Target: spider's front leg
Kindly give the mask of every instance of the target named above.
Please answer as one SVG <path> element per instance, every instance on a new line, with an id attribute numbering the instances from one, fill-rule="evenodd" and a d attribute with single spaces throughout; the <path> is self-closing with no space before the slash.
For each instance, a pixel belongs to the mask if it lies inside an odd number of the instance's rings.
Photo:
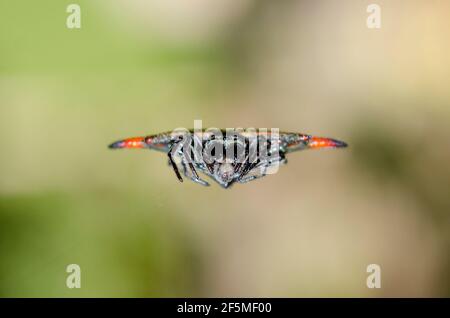
<path id="1" fill-rule="evenodd" d="M 210 184 L 206 181 L 200 178 L 196 172 L 194 174 L 195 169 L 192 165 L 192 167 L 189 166 L 192 173 L 193 174 L 189 174 L 189 172 L 188 165 L 183 161 L 182 160 L 183 171 L 184 175 L 191 180 L 195 182 L 204 186 L 210 186 Z"/>
<path id="2" fill-rule="evenodd" d="M 245 183 L 266 176 L 268 169 L 278 166 L 287 162 L 284 153 L 280 153 L 280 155 L 269 160 L 260 161 L 257 163 L 250 164 L 247 169 L 241 173 L 240 177 L 238 178 L 238 182 Z"/>
<path id="3" fill-rule="evenodd" d="M 192 148 L 190 144 L 187 149 L 184 149 L 184 145 L 180 142 L 174 144 L 170 151 L 168 152 L 169 162 L 173 169 L 176 175 L 180 182 L 184 181 L 183 180 L 179 171 L 178 167 L 173 158 L 175 156 L 179 156 L 181 159 L 181 163 L 183 170 L 184 175 L 191 180 L 204 186 L 209 186 L 209 183 L 199 177 L 191 158 L 191 154 Z"/>
<path id="4" fill-rule="evenodd" d="M 168 154 L 169 162 L 173 169 L 177 177 L 180 182 L 184 182 L 183 181 L 182 177 L 178 169 L 177 165 L 173 159 L 172 152 L 173 151 L 172 148 L 168 151 Z M 178 148 L 177 144 L 175 147 Z"/>
<path id="5" fill-rule="evenodd" d="M 189 151 L 185 152 L 181 155 L 182 159 L 183 171 L 185 176 L 195 182 L 200 184 L 204 186 L 209 186 L 210 184 L 206 181 L 200 178 L 196 170 L 191 158 L 191 150 L 195 151 L 196 150 L 191 147 L 190 147 Z M 198 157 L 194 152 L 194 158 L 198 159 Z M 191 174 L 189 172 L 190 170 Z"/>
<path id="6" fill-rule="evenodd" d="M 260 163 L 255 164 L 257 163 L 250 164 L 250 166 L 246 171 L 242 173 L 238 179 L 239 184 L 240 183 L 244 183 L 255 180 L 256 179 L 261 178 L 267 175 L 267 168 L 271 166 L 272 165 L 266 162 L 258 162 Z"/>

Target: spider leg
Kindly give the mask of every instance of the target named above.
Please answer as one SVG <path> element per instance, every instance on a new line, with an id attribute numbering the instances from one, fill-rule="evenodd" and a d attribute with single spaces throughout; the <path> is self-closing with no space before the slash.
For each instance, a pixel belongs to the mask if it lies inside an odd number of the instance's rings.
<path id="1" fill-rule="evenodd" d="M 261 162 L 259 160 L 255 161 L 257 162 L 251 163 L 247 161 L 246 162 L 243 167 L 242 170 L 239 175 L 238 180 L 239 181 L 240 181 L 253 169 Z"/>
<path id="2" fill-rule="evenodd" d="M 183 180 L 181 175 L 176 164 L 173 159 L 172 154 L 172 152 L 171 149 L 168 153 L 168 155 L 169 161 L 177 177 L 180 182 L 183 182 Z"/>
<path id="3" fill-rule="evenodd" d="M 234 169 L 234 173 L 238 173 L 240 175 L 243 171 L 247 164 L 248 158 L 248 154 L 247 154 L 243 162 L 239 162 L 235 165 Z"/>
<path id="4" fill-rule="evenodd" d="M 240 165 L 239 175 L 237 179 L 239 182 L 253 169 L 262 162 L 259 158 L 259 150 L 260 149 L 256 150 L 256 158 L 250 158 L 250 153 L 251 151 L 255 151 L 255 149 L 253 149 L 252 145 L 254 145 L 254 141 L 247 147 L 249 147 L 246 151 L 246 157 L 241 167 Z M 252 162 L 249 161 L 252 160 Z"/>
<path id="5" fill-rule="evenodd" d="M 244 170 L 245 171 L 246 171 L 250 163 L 249 162 L 249 156 L 247 152 L 245 159 L 241 164 L 240 162 L 236 164 L 235 169 L 234 167 L 234 172 L 238 174 L 238 180 L 243 177 Z"/>
<path id="6" fill-rule="evenodd" d="M 247 171 L 239 178 L 238 177 L 238 182 L 243 183 L 249 182 L 256 179 L 266 176 L 266 170 L 267 166 L 263 165 L 259 165 L 258 167 L 254 167 L 254 168 Z M 247 173 L 252 172 L 251 176 Z M 258 168 L 259 170 L 259 171 L 257 170 Z"/>
<path id="7" fill-rule="evenodd" d="M 183 171 L 184 175 L 192 181 L 200 184 L 204 186 L 209 186 L 210 184 L 206 181 L 202 179 L 197 176 L 197 177 L 194 175 L 190 175 L 188 171 L 187 165 L 184 162 L 182 163 L 183 167 Z"/>
<path id="8" fill-rule="evenodd" d="M 187 163 L 193 175 L 196 179 L 199 179 L 199 177 L 195 168 L 192 162 L 191 153 L 192 147 L 189 147 L 189 150 L 183 151 L 182 160 L 182 162 Z"/>
<path id="9" fill-rule="evenodd" d="M 280 156 L 268 161 L 261 161 L 258 163 L 249 164 L 254 166 L 253 167 L 247 168 L 241 175 L 238 179 L 239 183 L 244 183 L 263 177 L 267 175 L 267 171 L 270 167 L 275 165 L 284 164 L 287 162 L 284 156 L 284 154 L 281 154 Z"/>
<path id="10" fill-rule="evenodd" d="M 210 186 L 210 184 L 206 181 L 202 179 L 197 175 L 198 176 L 192 176 L 190 177 L 188 176 L 191 180 L 204 186 Z"/>
<path id="11" fill-rule="evenodd" d="M 204 186 L 209 186 L 209 183 L 204 180 L 200 178 L 191 159 L 190 160 L 190 155 L 189 153 L 186 155 L 182 155 L 182 162 L 184 175 L 191 180 Z M 192 174 L 191 176 L 188 172 L 188 165 Z"/>
<path id="12" fill-rule="evenodd" d="M 259 176 L 252 175 L 252 176 L 243 177 L 243 178 L 239 180 L 239 183 L 245 183 L 255 180 L 255 179 L 260 178 L 266 176 L 266 174 L 263 174 Z"/>

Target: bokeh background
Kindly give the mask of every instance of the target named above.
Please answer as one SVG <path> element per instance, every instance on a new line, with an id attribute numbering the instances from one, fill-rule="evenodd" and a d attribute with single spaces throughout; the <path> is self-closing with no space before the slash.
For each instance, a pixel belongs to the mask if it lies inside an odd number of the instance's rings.
<path id="1" fill-rule="evenodd" d="M 0 1 L 0 296 L 7 297 L 167 297 L 171 296 L 328 297 L 450 296 L 450 2 L 434 0 L 345 1 L 195 0 L 123 0 L 31 1 Z M 195 119 L 203 120 L 204 127 L 272 127 L 338 138 L 351 144 L 346 150 L 329 150 L 294 153 L 276 175 L 225 190 L 215 184 L 207 189 L 191 182 L 179 183 L 161 153 L 142 151 L 109 151 L 106 145 L 117 139 L 192 126 Z M 72 2 L 81 5 L 81 30 L 66 28 L 66 6 Z M 373 263 L 381 265 L 382 289 L 366 288 L 366 266 Z M 367 7 L 371 2 L 381 5 L 382 29 L 367 29 Z M 81 289 L 66 288 L 67 264 L 81 265 Z"/>

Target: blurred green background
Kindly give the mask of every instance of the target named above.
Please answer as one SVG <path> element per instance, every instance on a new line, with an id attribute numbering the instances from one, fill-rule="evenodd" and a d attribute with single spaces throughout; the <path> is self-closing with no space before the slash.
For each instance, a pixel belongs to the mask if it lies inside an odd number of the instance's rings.
<path id="1" fill-rule="evenodd" d="M 186 296 L 311 297 L 450 296 L 450 87 L 450 3 L 446 1 L 376 1 L 381 7 L 382 29 L 367 29 L 367 7 L 372 1 L 166 0 L 123 0 L 31 1 L 0 1 L 0 297 L 153 297 Z M 207 189 L 191 182 L 179 183 L 161 153 L 142 151 L 109 151 L 106 145 L 123 137 L 152 134 L 180 127 L 192 127 L 194 119 L 202 119 L 204 127 L 271 127 L 343 139 L 351 145 L 347 150 L 294 153 L 277 174 L 225 191 L 215 184 Z M 382 289 L 371 290 L 366 287 L 366 266 L 372 263 L 381 265 Z M 66 28 L 66 6 L 73 2 L 81 6 L 81 29 Z M 81 265 L 81 289 L 66 288 L 66 265 L 74 263 Z"/>

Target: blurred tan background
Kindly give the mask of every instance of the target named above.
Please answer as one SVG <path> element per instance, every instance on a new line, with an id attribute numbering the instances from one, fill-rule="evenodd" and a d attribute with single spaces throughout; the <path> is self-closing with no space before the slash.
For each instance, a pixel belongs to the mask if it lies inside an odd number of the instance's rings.
<path id="1" fill-rule="evenodd" d="M 450 1 L 380 1 L 348 0 L 343 1 L 195 0 L 76 0 L 81 8 L 81 30 L 66 29 L 67 1 L 15 1 L 0 2 L 0 296 L 6 297 L 53 296 L 65 297 L 94 296 L 151 297 L 184 296 L 311 297 L 450 296 L 450 89 Z M 293 153 L 277 174 L 226 191 L 215 184 L 207 189 L 191 182 L 179 183 L 161 153 L 142 151 L 109 151 L 106 145 L 117 139 L 193 126 L 194 119 L 202 119 L 205 127 L 271 127 L 343 139 L 351 145 L 348 149 Z M 81 265 L 81 290 L 66 288 L 66 265 L 73 263 Z M 382 289 L 366 288 L 366 267 L 373 262 L 381 266 Z M 367 29 L 367 7 L 371 2 L 381 5 L 382 29 Z"/>

